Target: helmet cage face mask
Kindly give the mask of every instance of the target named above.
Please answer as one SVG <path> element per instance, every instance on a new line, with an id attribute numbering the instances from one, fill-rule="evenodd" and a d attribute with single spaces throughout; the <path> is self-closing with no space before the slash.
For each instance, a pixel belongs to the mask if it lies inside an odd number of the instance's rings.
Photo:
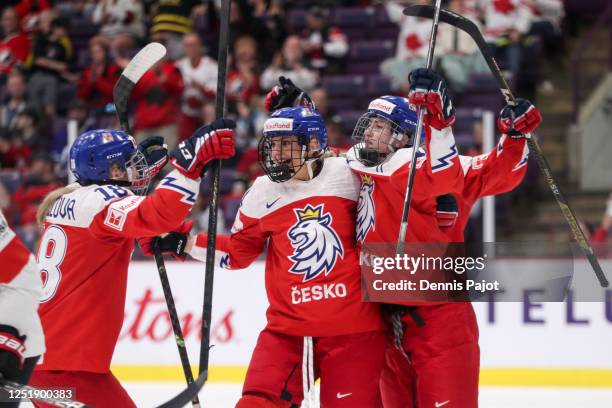
<path id="1" fill-rule="evenodd" d="M 130 186 L 129 188 L 137 195 L 146 195 L 152 178 L 152 174 L 149 169 L 146 159 L 143 153 L 137 149 L 135 149 L 134 153 L 125 163 L 125 168 Z"/>
<path id="2" fill-rule="evenodd" d="M 410 128 L 403 130 L 401 126 L 396 122 L 376 112 L 370 111 L 360 117 L 355 127 L 351 138 L 353 142 L 353 147 L 356 158 L 363 164 L 368 167 L 374 166 L 382 163 L 387 158 L 388 154 L 396 151 L 397 149 L 411 145 L 414 133 Z M 402 142 L 407 136 L 407 142 Z"/>
<path id="3" fill-rule="evenodd" d="M 266 174 L 273 182 L 283 182 L 289 180 L 295 176 L 306 163 L 308 154 L 308 147 L 300 142 L 298 137 L 288 135 L 282 136 L 265 136 L 261 138 L 258 148 L 259 163 Z M 295 144 L 299 145 L 299 149 L 295 149 Z"/>

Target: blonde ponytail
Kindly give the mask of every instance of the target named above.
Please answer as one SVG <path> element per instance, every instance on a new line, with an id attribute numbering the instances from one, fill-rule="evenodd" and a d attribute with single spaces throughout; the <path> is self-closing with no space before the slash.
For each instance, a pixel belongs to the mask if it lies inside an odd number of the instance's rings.
<path id="1" fill-rule="evenodd" d="M 36 218 L 38 225 L 42 227 L 47 214 L 49 210 L 57 200 L 62 196 L 70 193 L 76 190 L 80 185 L 72 184 L 67 186 L 61 187 L 51 192 L 44 198 L 42 202 L 39 206 L 37 211 Z"/>

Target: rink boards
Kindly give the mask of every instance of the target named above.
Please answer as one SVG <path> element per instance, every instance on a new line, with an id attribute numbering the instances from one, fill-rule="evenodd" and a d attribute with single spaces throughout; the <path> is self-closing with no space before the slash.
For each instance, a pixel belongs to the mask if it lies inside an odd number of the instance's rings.
<path id="1" fill-rule="evenodd" d="M 574 302 L 544 303 L 523 301 L 512 303 L 475 303 L 480 329 L 481 365 L 481 385 L 495 385 L 612 387 L 612 304 L 608 302 Z M 181 380 L 182 374 L 159 279 L 154 262 L 133 262 L 130 267 L 124 324 L 113 360 L 113 370 L 121 379 L 132 381 L 163 380 Z M 211 381 L 242 382 L 258 333 L 264 326 L 267 303 L 263 283 L 263 262 L 257 262 L 247 269 L 235 271 L 218 270 L 215 276 L 213 319 L 211 330 Z M 196 366 L 199 358 L 199 330 L 202 304 L 204 264 L 196 262 L 166 262 L 177 308 L 184 330 L 192 365 Z M 612 271 L 612 260 L 602 260 L 603 270 Z"/>

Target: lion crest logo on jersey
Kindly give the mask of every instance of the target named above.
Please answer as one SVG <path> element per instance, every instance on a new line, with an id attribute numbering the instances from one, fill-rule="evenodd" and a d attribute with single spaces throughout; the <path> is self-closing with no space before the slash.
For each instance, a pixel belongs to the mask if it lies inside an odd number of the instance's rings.
<path id="1" fill-rule="evenodd" d="M 288 258 L 294 263 L 288 271 L 295 274 L 304 274 L 303 282 L 309 281 L 324 273 L 326 277 L 331 271 L 339 257 L 343 257 L 344 251 L 340 239 L 332 227 L 333 220 L 332 215 L 324 212 L 324 204 L 315 207 L 308 205 L 301 209 L 294 209 L 298 221 L 286 233 L 295 252 Z"/>
<path id="2" fill-rule="evenodd" d="M 356 237 L 359 242 L 363 242 L 370 229 L 375 229 L 375 204 L 372 196 L 374 189 L 374 182 L 372 177 L 365 174 L 361 174 L 361 184 L 357 209 L 357 214 Z"/>

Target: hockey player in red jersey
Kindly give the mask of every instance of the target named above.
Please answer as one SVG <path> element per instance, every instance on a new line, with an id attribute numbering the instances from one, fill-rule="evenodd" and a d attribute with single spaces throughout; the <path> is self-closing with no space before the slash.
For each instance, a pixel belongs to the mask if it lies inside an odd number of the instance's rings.
<path id="1" fill-rule="evenodd" d="M 408 337 L 405 341 L 413 351 L 410 362 L 394 347 L 387 347 L 386 363 L 381 374 L 381 393 L 384 407 L 395 408 L 429 406 L 424 404 L 446 405 L 450 407 L 471 408 L 478 406 L 479 353 L 478 342 L 478 328 L 472 305 L 468 303 L 450 303 L 442 305 L 418 307 L 417 312 L 426 324 L 418 325 L 415 321 L 403 320 Z M 501 112 L 497 123 L 502 136 L 494 151 L 474 157 L 460 156 L 464 172 L 465 182 L 462 192 L 446 198 L 451 205 L 450 211 L 439 211 L 440 228 L 445 231 L 452 242 L 463 242 L 463 235 L 471 208 L 480 197 L 508 192 L 516 187 L 524 177 L 527 168 L 528 150 L 525 136 L 534 131 L 541 121 L 541 115 L 529 101 L 519 99 L 514 106 L 507 105 Z"/>
<path id="2" fill-rule="evenodd" d="M 38 313 L 38 300 L 41 294 L 41 285 L 38 268 L 33 255 L 29 251 L 10 228 L 4 216 L 0 211 L 0 274 L 0 378 L 23 384 L 27 384 L 37 361 L 44 352 L 45 348 L 43 332 Z M 9 395 L 0 390 L 0 400 L 8 401 L 0 405 L 7 408 L 19 406 L 19 399 L 9 400 Z"/>
<path id="3" fill-rule="evenodd" d="M 344 158 L 322 158 L 327 146 L 327 134 L 321 118 L 317 112 L 305 107 L 279 109 L 264 123 L 264 134 L 259 146 L 260 162 L 267 176 L 259 177 L 244 197 L 230 235 L 217 237 L 218 264 L 227 269 L 243 269 L 257 259 L 267 246 L 265 284 L 270 305 L 267 311 L 267 325 L 260 335 L 251 360 L 238 407 L 295 407 L 312 396 L 314 381 L 321 378 L 321 405 L 327 407 L 373 407 L 377 400 L 379 376 L 384 353 L 385 336 L 378 305 L 361 302 L 360 274 L 355 237 L 356 210 L 359 193 L 359 180 L 351 171 Z M 201 233 L 188 247 L 192 256 L 204 260 L 207 236 Z M 170 234 L 159 242 L 162 250 L 173 251 L 176 247 L 172 241 L 185 238 Z"/>
<path id="4" fill-rule="evenodd" d="M 43 202 L 39 210 L 39 221 L 44 225 L 37 257 L 43 280 L 43 293 L 40 314 L 47 341 L 47 352 L 34 373 L 31 383 L 39 387 L 74 387 L 78 400 L 98 407 L 133 407 L 134 403 L 110 371 L 111 360 L 123 319 L 128 266 L 136 237 L 152 236 L 177 228 L 190 211 L 198 195 L 200 178 L 209 160 L 231 157 L 234 153 L 234 123 L 222 119 L 200 128 L 170 153 L 170 160 L 175 169 L 162 179 L 152 194 L 144 197 L 151 175 L 150 165 L 158 161 L 149 149 L 139 149 L 132 137 L 123 131 L 101 129 L 87 132 L 77 138 L 70 150 L 70 167 L 78 182 L 50 194 Z"/>

